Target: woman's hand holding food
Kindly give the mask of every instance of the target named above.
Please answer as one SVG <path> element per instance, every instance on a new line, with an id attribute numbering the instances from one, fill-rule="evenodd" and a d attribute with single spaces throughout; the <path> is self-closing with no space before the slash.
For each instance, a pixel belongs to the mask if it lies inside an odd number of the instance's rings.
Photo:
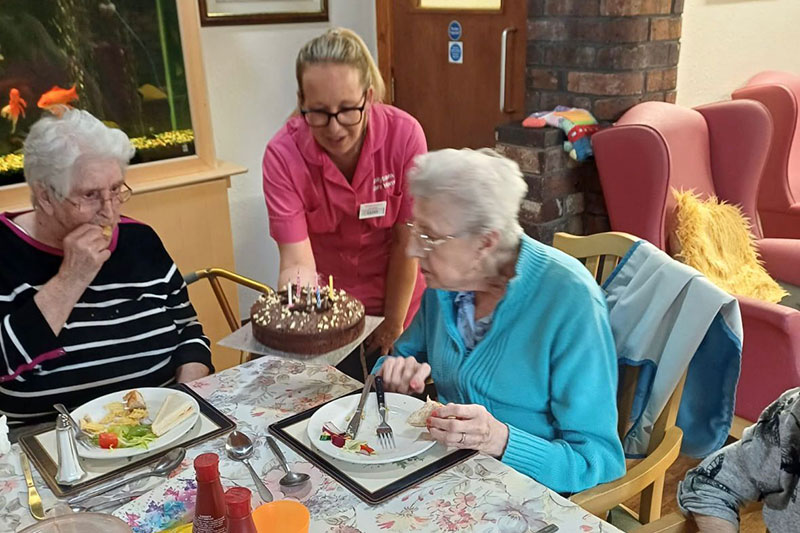
<path id="1" fill-rule="evenodd" d="M 68 234 L 63 240 L 62 244 L 64 256 L 58 273 L 43 286 L 33 298 L 54 334 L 58 335 L 78 300 L 97 275 L 102 266 L 109 258 L 111 254 L 108 248 L 110 242 L 99 225 L 92 224 L 83 224 Z"/>
<path id="2" fill-rule="evenodd" d="M 391 356 L 385 358 L 383 364 L 377 373 L 383 378 L 385 391 L 407 394 L 411 392 L 419 393 L 423 392 L 425 385 L 425 380 L 430 376 L 431 368 L 429 364 L 418 362 L 414 357 L 401 357 Z"/>
<path id="3" fill-rule="evenodd" d="M 468 405 L 451 403 L 435 409 L 427 422 L 427 427 L 432 437 L 446 446 L 476 450 L 487 455 L 499 458 L 504 454 L 508 439 L 509 431 L 507 426 L 492 416 L 484 406 L 472 404 Z"/>
<path id="4" fill-rule="evenodd" d="M 99 226 L 94 224 L 83 224 L 64 237 L 63 242 L 64 257 L 58 275 L 71 282 L 87 287 L 95 277 L 104 263 L 108 260 L 111 254 L 109 250 L 109 238 L 103 233 L 103 229 Z"/>

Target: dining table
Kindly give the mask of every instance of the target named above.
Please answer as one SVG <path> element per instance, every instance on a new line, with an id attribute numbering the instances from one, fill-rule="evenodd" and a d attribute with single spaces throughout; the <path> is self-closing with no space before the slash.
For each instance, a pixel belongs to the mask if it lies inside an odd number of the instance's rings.
<path id="1" fill-rule="evenodd" d="M 284 472 L 266 444 L 270 424 L 362 388 L 362 384 L 327 364 L 265 356 L 189 383 L 194 391 L 236 422 L 238 430 L 250 436 L 257 443 L 250 461 L 276 499 L 295 499 L 304 504 L 310 512 L 309 531 L 337 533 L 398 532 L 535 532 L 554 523 L 560 532 L 620 532 L 616 528 L 527 476 L 516 471 L 495 458 L 478 454 L 377 505 L 369 505 L 287 446 L 280 444 L 292 470 L 310 475 L 310 483 L 301 491 L 284 492 L 279 482 Z M 191 519 L 196 491 L 192 459 L 202 453 L 212 452 L 219 455 L 222 482 L 225 487 L 242 486 L 252 490 L 254 506 L 261 503 L 249 473 L 243 464 L 228 458 L 225 453 L 226 436 L 222 435 L 188 448 L 185 460 L 171 476 L 131 502 L 109 511 L 127 523 L 135 533 L 152 533 Z M 17 531 L 34 523 L 27 502 L 27 489 L 20 463 L 20 447 L 15 443 L 10 453 L 0 456 L 0 531 Z M 34 467 L 34 480 L 46 509 L 53 509 L 58 502 Z"/>

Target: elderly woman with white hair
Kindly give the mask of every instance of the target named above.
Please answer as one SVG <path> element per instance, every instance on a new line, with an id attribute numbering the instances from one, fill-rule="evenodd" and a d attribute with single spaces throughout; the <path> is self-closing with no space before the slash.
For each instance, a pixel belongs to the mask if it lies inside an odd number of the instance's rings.
<path id="1" fill-rule="evenodd" d="M 418 258 L 428 286 L 414 321 L 394 345 L 394 356 L 380 359 L 377 373 L 382 376 L 387 390 L 406 393 L 423 391 L 425 380 L 431 375 L 442 403 L 426 421 L 432 437 L 445 445 L 477 450 L 498 459 L 556 491 L 573 493 L 622 476 L 625 470 L 623 450 L 617 434 L 617 362 L 604 298 L 596 282 L 578 261 L 523 234 L 518 221 L 519 207 L 527 188 L 517 164 L 487 149 L 476 151 L 446 149 L 417 157 L 408 182 L 414 199 L 412 237 L 407 253 Z"/>
<path id="2" fill-rule="evenodd" d="M 33 125 L 24 145 L 25 174 L 34 207 L 33 211 L 0 214 L 0 383 L 0 414 L 7 415 L 11 429 L 54 417 L 53 403 L 74 407 L 99 396 L 119 389 L 164 385 L 196 379 L 213 371 L 208 341 L 192 307 L 182 276 L 152 228 L 120 215 L 120 207 L 132 194 L 123 177 L 134 150 L 124 132 L 106 127 L 85 110 L 67 110 L 62 117 L 47 116 Z"/>

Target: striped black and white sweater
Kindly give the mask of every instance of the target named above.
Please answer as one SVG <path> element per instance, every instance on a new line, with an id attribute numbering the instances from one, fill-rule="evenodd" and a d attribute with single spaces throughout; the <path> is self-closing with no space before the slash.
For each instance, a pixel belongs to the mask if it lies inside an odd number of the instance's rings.
<path id="1" fill-rule="evenodd" d="M 33 298 L 39 288 L 57 274 L 62 261 L 62 252 L 34 240 L 12 221 L 15 214 L 1 214 L 0 219 L 0 393 L 0 414 L 7 415 L 11 426 L 45 421 L 54 418 L 53 404 L 60 402 L 71 408 L 105 394 L 128 388 L 165 385 L 174 382 L 177 368 L 185 363 L 199 362 L 212 369 L 209 340 L 204 336 L 181 275 L 154 230 L 148 226 L 124 217 L 115 229 L 110 245 L 111 255 L 74 308 L 58 337 L 53 333 Z"/>

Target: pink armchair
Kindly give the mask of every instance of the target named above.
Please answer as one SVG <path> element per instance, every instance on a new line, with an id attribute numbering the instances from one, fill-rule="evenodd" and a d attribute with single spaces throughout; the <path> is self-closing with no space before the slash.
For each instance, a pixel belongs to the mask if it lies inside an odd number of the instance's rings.
<path id="1" fill-rule="evenodd" d="M 764 234 L 769 237 L 776 237 L 800 239 L 800 75 L 784 72 L 766 71 L 755 75 L 745 86 L 732 93 L 732 99 L 750 99 L 758 101 L 766 106 L 772 117 L 773 131 L 772 141 L 759 188 L 757 206 Z"/>
<path id="2" fill-rule="evenodd" d="M 763 105 L 748 99 L 707 105 L 693 110 L 662 102 L 648 102 L 637 105 L 622 116 L 615 126 L 595 133 L 592 142 L 612 229 L 636 235 L 669 252 L 668 231 L 675 205 L 669 188 L 692 189 L 704 196 L 713 195 L 739 205 L 752 222 L 752 230 L 767 268 L 776 279 L 800 285 L 800 239 L 764 239 L 756 212 L 756 193 L 770 143 L 772 121 Z M 744 341 L 741 375 L 737 391 L 736 416 L 753 422 L 762 410 L 785 390 L 800 385 L 800 312 L 787 307 L 739 296 L 744 328 Z"/>

